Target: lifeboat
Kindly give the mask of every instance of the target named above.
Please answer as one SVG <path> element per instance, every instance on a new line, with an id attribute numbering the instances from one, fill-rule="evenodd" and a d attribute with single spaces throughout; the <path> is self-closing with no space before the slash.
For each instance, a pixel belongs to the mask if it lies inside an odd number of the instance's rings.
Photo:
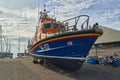
<path id="1" fill-rule="evenodd" d="M 39 24 L 38 25 L 36 28 L 36 30 L 32 43 L 31 47 L 29 49 L 29 54 L 33 56 L 34 58 L 33 63 L 38 62 L 38 59 L 45 61 L 45 59 L 47 63 L 51 63 L 51 64 L 56 66 L 64 70 L 70 71 L 74 71 L 80 69 L 84 62 L 90 50 L 94 43 L 97 39 L 97 38 L 103 34 L 103 32 L 101 28 L 100 30 L 98 23 L 95 24 L 91 27 L 90 28 L 89 21 L 89 16 L 87 15 L 81 15 L 62 21 L 58 21 L 54 18 L 49 17 L 48 12 L 45 8 L 44 10 L 40 12 Z"/>

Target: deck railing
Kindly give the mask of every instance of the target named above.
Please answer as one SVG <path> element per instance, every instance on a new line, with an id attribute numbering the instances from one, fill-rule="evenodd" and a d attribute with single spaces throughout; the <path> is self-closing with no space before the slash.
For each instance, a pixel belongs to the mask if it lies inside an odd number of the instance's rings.
<path id="1" fill-rule="evenodd" d="M 89 29 L 90 29 L 89 22 L 89 16 L 87 15 L 81 15 L 74 17 L 66 20 L 62 22 L 66 25 L 66 28 L 67 26 L 66 31 L 75 31 L 79 30 L 80 27 L 82 31 L 83 30 L 86 29 L 84 30 Z M 72 22 L 71 23 L 71 21 L 72 21 Z M 82 22 L 79 22 L 80 21 Z M 71 24 L 72 23 L 74 24 Z M 70 24 L 72 25 L 69 25 Z"/>

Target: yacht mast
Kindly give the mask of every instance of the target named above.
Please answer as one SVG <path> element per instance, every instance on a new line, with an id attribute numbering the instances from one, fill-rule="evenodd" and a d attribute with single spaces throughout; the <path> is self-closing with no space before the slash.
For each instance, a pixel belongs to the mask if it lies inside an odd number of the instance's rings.
<path id="1" fill-rule="evenodd" d="M 2 26 L 0 24 L 0 37 L 1 43 L 0 41 L 1 45 L 1 55 L 2 53 Z"/>
<path id="2" fill-rule="evenodd" d="M 18 53 L 20 53 L 20 36 L 19 34 L 18 45 Z"/>

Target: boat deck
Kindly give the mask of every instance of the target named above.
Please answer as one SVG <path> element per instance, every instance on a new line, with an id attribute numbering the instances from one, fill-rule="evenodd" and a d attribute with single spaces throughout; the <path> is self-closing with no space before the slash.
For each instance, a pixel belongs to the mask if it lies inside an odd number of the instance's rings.
<path id="1" fill-rule="evenodd" d="M 0 80 L 119 80 L 120 78 L 120 67 L 115 67 L 99 65 L 90 65 L 85 63 L 79 71 L 73 72 L 66 72 L 53 67 L 52 65 L 48 70 L 48 68 L 44 68 L 42 65 L 38 64 L 33 64 L 32 62 L 32 58 L 19 58 L 17 59 L 0 59 Z M 47 65 L 46 67 L 49 67 L 50 65 L 49 66 Z"/>

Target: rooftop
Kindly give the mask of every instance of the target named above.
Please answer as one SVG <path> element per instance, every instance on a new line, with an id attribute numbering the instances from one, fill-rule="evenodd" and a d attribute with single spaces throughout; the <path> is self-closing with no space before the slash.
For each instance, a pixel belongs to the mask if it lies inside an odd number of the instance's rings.
<path id="1" fill-rule="evenodd" d="M 112 29 L 107 27 L 101 26 L 100 27 L 102 30 L 103 28 L 103 35 L 97 39 L 98 40 L 94 43 L 97 44 L 107 43 L 116 42 L 120 42 L 120 31 L 118 30 Z"/>

